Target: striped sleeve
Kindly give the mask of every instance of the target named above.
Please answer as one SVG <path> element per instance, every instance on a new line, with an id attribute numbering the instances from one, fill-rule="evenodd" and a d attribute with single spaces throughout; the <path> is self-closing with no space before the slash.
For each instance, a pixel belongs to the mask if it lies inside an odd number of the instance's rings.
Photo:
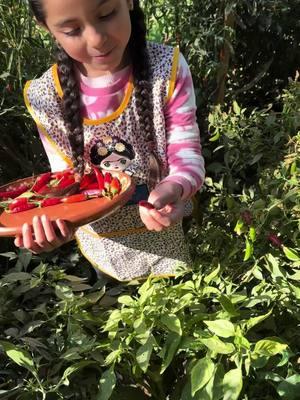
<path id="1" fill-rule="evenodd" d="M 177 74 L 175 89 L 172 96 L 165 106 L 165 116 L 167 136 L 167 153 L 169 168 L 169 174 L 161 183 L 168 181 L 175 182 L 181 185 L 183 189 L 183 193 L 182 197 L 185 201 L 195 194 L 201 187 L 204 181 L 205 175 L 205 170 L 200 141 L 200 134 L 198 125 L 196 119 L 196 102 L 194 88 L 191 73 L 185 58 L 180 54 L 179 64 Z"/>

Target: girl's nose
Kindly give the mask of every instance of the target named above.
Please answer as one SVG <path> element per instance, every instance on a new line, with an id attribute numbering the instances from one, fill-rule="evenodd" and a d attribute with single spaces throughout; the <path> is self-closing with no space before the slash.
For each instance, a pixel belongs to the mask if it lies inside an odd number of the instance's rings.
<path id="1" fill-rule="evenodd" d="M 106 41 L 106 36 L 105 32 L 101 31 L 95 27 L 91 27 L 87 30 L 86 34 L 86 38 L 88 45 L 89 48 L 92 48 L 101 49 Z"/>

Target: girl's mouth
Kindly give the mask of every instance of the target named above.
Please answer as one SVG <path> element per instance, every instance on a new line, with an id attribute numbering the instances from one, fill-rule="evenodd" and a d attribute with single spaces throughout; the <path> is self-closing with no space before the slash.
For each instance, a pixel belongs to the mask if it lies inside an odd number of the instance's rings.
<path id="1" fill-rule="evenodd" d="M 100 54 L 100 55 L 94 56 L 92 57 L 96 60 L 102 61 L 106 59 L 110 56 L 113 51 L 113 49 L 109 51 L 110 52 Z"/>

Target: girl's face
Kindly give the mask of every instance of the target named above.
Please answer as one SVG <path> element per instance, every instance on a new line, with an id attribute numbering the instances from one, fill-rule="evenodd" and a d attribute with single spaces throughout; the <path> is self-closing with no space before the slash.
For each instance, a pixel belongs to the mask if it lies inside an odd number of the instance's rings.
<path id="1" fill-rule="evenodd" d="M 125 51 L 129 41 L 131 33 L 130 9 L 132 8 L 133 0 L 43 0 L 43 6 L 46 16 L 46 20 L 47 28 L 70 57 L 77 61 L 78 68 L 87 76 L 92 77 L 114 72 L 126 65 L 126 56 Z"/>
<path id="2" fill-rule="evenodd" d="M 107 157 L 101 162 L 100 167 L 105 170 L 116 171 L 123 171 L 131 164 L 131 160 L 128 158 L 124 156 L 122 156 L 116 153 L 113 153 Z"/>

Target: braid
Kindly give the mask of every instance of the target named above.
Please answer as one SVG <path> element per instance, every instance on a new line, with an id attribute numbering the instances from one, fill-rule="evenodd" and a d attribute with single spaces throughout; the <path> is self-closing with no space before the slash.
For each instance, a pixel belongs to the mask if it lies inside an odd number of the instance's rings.
<path id="1" fill-rule="evenodd" d="M 150 81 L 152 72 L 151 72 L 146 36 L 147 33 L 144 13 L 139 4 L 139 0 L 134 0 L 134 5 L 133 9 L 130 13 L 131 17 L 132 32 L 128 47 L 133 69 L 133 73 L 136 96 L 136 104 L 141 132 L 145 133 L 145 138 L 148 143 L 153 143 L 154 133 L 152 87 Z M 155 184 L 160 178 L 160 168 L 157 159 L 152 152 L 150 159 L 150 183 Z"/>
<path id="2" fill-rule="evenodd" d="M 64 117 L 68 130 L 70 143 L 74 160 L 74 167 L 77 173 L 82 175 L 84 171 L 84 160 L 83 156 L 84 152 L 84 145 L 83 124 L 80 107 L 80 93 L 78 84 L 75 76 L 74 63 L 71 57 L 64 51 L 62 47 L 58 46 L 57 56 L 57 60 L 59 76 L 63 92 L 63 109 Z"/>

